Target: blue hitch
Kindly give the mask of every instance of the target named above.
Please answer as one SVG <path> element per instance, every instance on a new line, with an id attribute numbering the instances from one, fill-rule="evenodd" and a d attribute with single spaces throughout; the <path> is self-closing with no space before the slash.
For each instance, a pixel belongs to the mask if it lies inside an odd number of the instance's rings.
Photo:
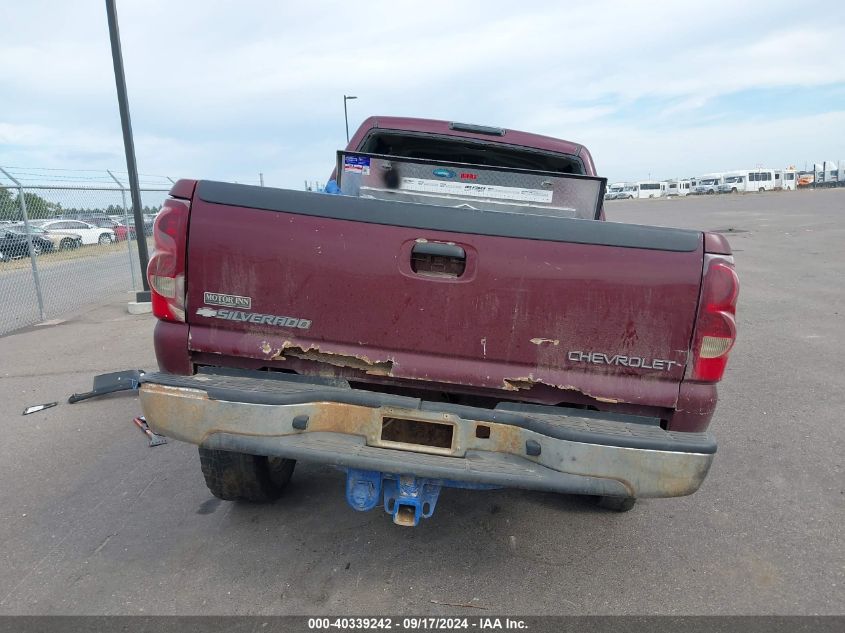
<path id="1" fill-rule="evenodd" d="M 384 476 L 384 507 L 386 512 L 392 515 L 394 524 L 413 527 L 418 525 L 420 518 L 430 518 L 433 514 L 441 489 L 441 481 L 424 478 L 417 478 L 411 475 L 401 475 L 397 477 Z"/>
<path id="2" fill-rule="evenodd" d="M 395 524 L 407 526 L 417 526 L 421 518 L 429 518 L 433 514 L 442 485 L 442 481 L 425 478 L 418 478 L 411 475 L 398 475 L 376 471 L 369 471 L 354 469 L 347 469 L 346 493 L 347 503 L 357 511 L 366 511 L 372 509 L 378 504 L 383 492 L 384 498 L 383 505 L 386 512 L 392 515 Z"/>
<path id="3" fill-rule="evenodd" d="M 382 473 L 378 471 L 369 471 L 353 469 L 347 469 L 346 494 L 346 499 L 350 506 L 356 510 L 361 511 L 367 511 L 373 509 L 380 501 L 382 490 Z"/>

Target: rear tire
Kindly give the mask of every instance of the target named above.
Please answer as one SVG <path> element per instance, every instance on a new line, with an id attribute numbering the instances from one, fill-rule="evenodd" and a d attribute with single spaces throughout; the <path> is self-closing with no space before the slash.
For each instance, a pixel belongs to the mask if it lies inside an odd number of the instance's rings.
<path id="1" fill-rule="evenodd" d="M 110 244 L 113 242 L 112 241 L 110 237 L 107 233 L 104 233 L 99 236 L 98 242 L 101 246 Z"/>
<path id="2" fill-rule="evenodd" d="M 736 189 L 735 187 L 731 189 L 731 194 L 736 194 L 737 192 L 737 187 Z"/>
<path id="3" fill-rule="evenodd" d="M 758 189 L 758 193 L 762 193 L 766 190 L 762 187 Z"/>
<path id="4" fill-rule="evenodd" d="M 295 460 L 254 455 L 199 447 L 201 466 L 207 487 L 215 497 L 229 501 L 271 502 L 281 495 L 293 472 L 295 465 Z"/>
<path id="5" fill-rule="evenodd" d="M 630 511 L 636 503 L 636 498 L 630 497 L 619 497 L 603 496 L 598 498 L 597 505 L 602 508 L 620 513 Z"/>

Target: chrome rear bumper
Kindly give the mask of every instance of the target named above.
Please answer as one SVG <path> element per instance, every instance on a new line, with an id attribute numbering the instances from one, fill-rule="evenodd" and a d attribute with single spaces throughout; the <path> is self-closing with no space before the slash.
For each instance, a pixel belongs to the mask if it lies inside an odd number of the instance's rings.
<path id="1" fill-rule="evenodd" d="M 277 376 L 254 372 L 203 373 L 191 377 L 146 373 L 139 393 L 146 421 L 156 433 L 209 448 L 321 462 L 341 467 L 472 483 L 580 494 L 640 497 L 673 497 L 695 493 L 706 476 L 717 448 L 710 434 L 667 432 L 656 425 L 624 420 L 625 416 L 547 407 L 503 405 L 493 410 L 436 403 L 344 387 L 338 383 L 283 374 Z M 411 430 L 400 434 L 387 430 L 392 423 Z"/>

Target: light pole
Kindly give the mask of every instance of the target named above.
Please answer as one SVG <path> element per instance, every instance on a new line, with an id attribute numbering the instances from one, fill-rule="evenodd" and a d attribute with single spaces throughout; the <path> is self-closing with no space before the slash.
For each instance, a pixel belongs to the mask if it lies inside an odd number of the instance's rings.
<path id="1" fill-rule="evenodd" d="M 343 95 L 344 103 L 344 114 L 346 130 L 346 136 L 347 144 L 349 141 L 349 129 L 348 122 L 347 105 L 347 101 L 357 99 L 357 96 L 351 96 Z"/>
<path id="2" fill-rule="evenodd" d="M 134 221 L 136 227 L 144 227 L 133 137 L 132 132 L 119 32 L 115 0 L 105 0 L 118 102 L 123 136 Z M 143 292 L 136 295 L 137 301 L 149 302 L 149 286 L 146 274 L 146 270 L 149 259 L 145 236 L 142 230 L 140 237 L 136 235 L 139 254 Z"/>

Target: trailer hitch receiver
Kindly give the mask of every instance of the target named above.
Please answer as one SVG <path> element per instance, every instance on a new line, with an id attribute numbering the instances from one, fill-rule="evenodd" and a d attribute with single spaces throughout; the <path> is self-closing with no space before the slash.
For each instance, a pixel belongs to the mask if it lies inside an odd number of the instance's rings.
<path id="1" fill-rule="evenodd" d="M 418 525 L 421 518 L 432 517 L 443 482 L 426 478 L 419 478 L 412 475 L 402 475 L 354 469 L 347 469 L 346 496 L 348 504 L 356 510 L 365 511 L 372 509 L 378 504 L 383 494 L 383 504 L 385 511 L 393 517 L 394 524 L 412 527 Z"/>
<path id="2" fill-rule="evenodd" d="M 419 478 L 409 475 L 402 475 L 398 477 L 386 479 L 384 483 L 384 503 L 385 511 L 392 515 L 394 524 L 413 527 L 419 523 L 420 518 L 428 518 L 432 516 L 441 490 L 441 482 L 425 478 Z"/>

